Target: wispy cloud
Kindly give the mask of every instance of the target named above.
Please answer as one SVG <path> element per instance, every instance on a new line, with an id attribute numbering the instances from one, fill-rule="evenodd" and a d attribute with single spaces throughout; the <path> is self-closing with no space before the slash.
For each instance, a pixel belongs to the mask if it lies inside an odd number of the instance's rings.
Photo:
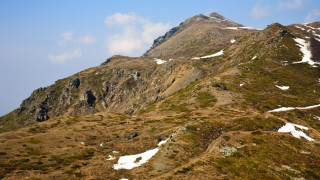
<path id="1" fill-rule="evenodd" d="M 283 9 L 296 10 L 302 8 L 303 4 L 303 0 L 289 0 L 291 1 L 287 1 L 279 2 L 279 8 Z"/>
<path id="2" fill-rule="evenodd" d="M 307 14 L 306 18 L 305 16 L 305 21 L 306 23 L 313 22 L 314 22 L 320 19 L 320 11 L 317 9 L 315 9 L 313 10 Z"/>
<path id="3" fill-rule="evenodd" d="M 134 13 L 130 13 L 124 14 L 120 13 L 116 13 L 106 17 L 104 22 L 107 27 L 120 26 L 121 29 L 120 32 L 110 36 L 105 40 L 105 46 L 107 49 L 108 53 L 113 54 L 118 54 L 134 56 L 138 56 L 148 49 L 152 44 L 154 39 L 165 33 L 170 27 L 170 23 L 155 23 L 147 19 L 137 15 Z"/>
<path id="4" fill-rule="evenodd" d="M 88 34 L 87 35 L 79 37 L 79 40 L 78 41 L 83 44 L 91 44 L 95 43 L 96 40 L 92 35 Z"/>
<path id="5" fill-rule="evenodd" d="M 74 51 L 67 53 L 65 53 L 58 55 L 49 54 L 48 57 L 51 62 L 59 64 L 63 64 L 68 60 L 74 59 L 76 58 L 80 58 L 82 56 L 82 52 L 79 50 L 74 50 Z"/>
<path id="6" fill-rule="evenodd" d="M 106 26 L 110 26 L 119 25 L 117 26 L 128 25 L 130 23 L 138 22 L 143 23 L 146 21 L 145 19 L 139 16 L 138 16 L 134 13 L 129 13 L 125 14 L 121 13 L 116 13 L 112 15 L 106 17 L 104 22 Z"/>
<path id="7" fill-rule="evenodd" d="M 262 4 L 263 0 L 259 0 L 255 5 L 251 11 L 250 14 L 252 17 L 257 19 L 262 18 L 268 16 L 270 16 L 272 13 L 271 8 L 267 6 L 263 6 Z"/>
<path id="8" fill-rule="evenodd" d="M 61 40 L 66 41 L 72 41 L 73 39 L 73 37 L 72 36 L 74 32 L 72 31 L 69 31 L 61 33 L 59 35 L 61 39 Z"/>

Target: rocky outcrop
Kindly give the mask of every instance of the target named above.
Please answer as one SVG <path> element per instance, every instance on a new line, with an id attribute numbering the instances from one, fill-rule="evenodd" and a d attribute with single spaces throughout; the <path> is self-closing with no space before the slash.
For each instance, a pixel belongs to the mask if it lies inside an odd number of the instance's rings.
<path id="1" fill-rule="evenodd" d="M 85 91 L 80 97 L 80 105 L 87 105 L 93 107 L 95 106 L 96 97 L 93 94 L 91 90 L 87 90 L 89 91 Z"/>
<path id="2" fill-rule="evenodd" d="M 29 105 L 36 100 L 37 100 L 38 97 L 37 96 L 40 92 L 44 91 L 48 88 L 44 87 L 41 87 L 33 91 L 31 95 L 27 99 L 23 100 L 20 106 L 21 107 L 25 107 Z"/>
<path id="3" fill-rule="evenodd" d="M 224 148 L 223 146 L 220 150 L 220 153 L 224 156 L 230 156 L 234 154 L 234 153 L 238 151 L 236 147 L 232 147 L 226 146 Z"/>
<path id="4" fill-rule="evenodd" d="M 161 44 L 173 36 L 183 25 L 183 24 L 182 22 L 179 26 L 175 27 L 174 27 L 167 32 L 166 31 L 165 35 L 161 36 L 154 40 L 152 47 L 143 54 L 143 56 L 147 56 L 149 52 L 153 49 L 154 49 Z"/>
<path id="5" fill-rule="evenodd" d="M 39 122 L 45 121 L 49 119 L 50 117 L 48 115 L 48 110 L 44 105 L 40 104 L 38 107 L 38 113 L 36 115 L 36 121 Z"/>
<path id="6" fill-rule="evenodd" d="M 109 86 L 109 81 L 105 81 L 102 86 L 103 86 L 103 96 L 106 96 L 108 94 L 110 87 L 109 89 L 110 84 Z"/>
<path id="7" fill-rule="evenodd" d="M 69 87 L 74 88 L 78 88 L 80 85 L 80 79 L 78 78 L 76 78 L 72 80 L 69 82 Z"/>
<path id="8" fill-rule="evenodd" d="M 132 133 L 134 134 L 126 135 L 124 138 L 124 139 L 129 140 L 134 138 L 138 136 L 138 133 Z"/>
<path id="9" fill-rule="evenodd" d="M 128 74 L 136 80 L 141 76 L 140 72 L 135 72 Z"/>
<path id="10" fill-rule="evenodd" d="M 111 62 L 111 58 L 106 59 L 103 63 L 100 64 L 102 65 L 106 65 Z"/>

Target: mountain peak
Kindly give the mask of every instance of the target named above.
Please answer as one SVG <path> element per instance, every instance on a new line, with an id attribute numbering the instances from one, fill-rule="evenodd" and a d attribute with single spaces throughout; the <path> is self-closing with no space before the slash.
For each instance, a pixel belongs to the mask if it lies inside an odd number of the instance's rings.
<path id="1" fill-rule="evenodd" d="M 223 16 L 215 12 L 210 13 L 207 17 L 210 19 L 210 20 L 215 22 L 229 25 L 234 26 L 243 26 L 239 24 L 227 18 L 226 18 Z"/>
<path id="2" fill-rule="evenodd" d="M 219 14 L 214 12 L 207 15 L 199 14 L 194 16 L 187 19 L 178 26 L 172 28 L 165 34 L 154 40 L 154 42 L 152 46 L 143 56 L 162 58 L 171 57 L 169 58 L 184 57 L 191 57 L 201 53 L 218 50 L 222 48 L 227 44 L 231 42 L 229 40 L 241 37 L 250 33 L 244 30 L 238 31 L 230 31 L 226 32 L 223 28 L 232 27 L 242 27 L 242 25 L 230 20 Z M 199 46 L 203 48 L 194 48 Z M 194 36 L 195 33 L 198 36 Z"/>
<path id="3" fill-rule="evenodd" d="M 224 21 L 228 20 L 228 19 L 221 15 L 215 12 L 211 13 L 207 16 L 210 18 L 216 19 L 216 20 L 220 21 Z"/>

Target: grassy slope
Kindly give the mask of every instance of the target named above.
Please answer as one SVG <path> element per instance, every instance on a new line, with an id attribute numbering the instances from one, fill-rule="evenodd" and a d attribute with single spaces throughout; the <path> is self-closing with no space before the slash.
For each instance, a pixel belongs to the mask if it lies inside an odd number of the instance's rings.
<path id="1" fill-rule="evenodd" d="M 244 38 L 228 48 L 223 56 L 206 60 L 200 63 L 208 67 L 222 66 L 210 75 L 193 83 L 169 97 L 158 101 L 138 113 L 136 118 L 119 114 L 103 113 L 86 116 L 70 116 L 57 118 L 2 135 L 0 139 L 3 144 L 0 149 L 1 176 L 6 177 L 19 178 L 23 177 L 42 178 L 109 178 L 148 179 L 152 178 L 165 179 L 287 179 L 295 177 L 303 177 L 307 179 L 319 179 L 320 158 L 319 143 L 295 138 L 288 133 L 281 133 L 275 132 L 288 121 L 310 127 L 306 134 L 318 140 L 320 128 L 319 121 L 314 116 L 320 116 L 318 108 L 307 110 L 298 110 L 276 113 L 270 113 L 266 111 L 283 106 L 305 106 L 318 104 L 320 88 L 318 83 L 319 73 L 319 68 L 314 68 L 307 64 L 290 64 L 301 59 L 301 54 L 297 54 L 298 48 L 290 35 L 279 37 L 279 29 L 284 28 L 273 25 L 259 35 Z M 158 138 L 165 138 L 171 135 L 173 137 L 150 162 L 133 170 L 126 170 L 114 171 L 111 166 L 117 161 L 105 161 L 109 154 L 116 156 L 139 153 L 155 147 Z M 225 158 L 219 151 L 224 147 L 236 147 L 237 152 Z M 124 137 L 136 132 L 140 135 L 136 138 L 126 141 Z M 279 90 L 275 85 L 287 85 L 291 88 L 286 91 Z M 277 38 L 270 44 L 265 43 L 271 38 Z M 121 151 L 119 155 L 111 154 L 115 150 Z M 283 61 L 288 61 L 288 65 L 284 65 Z M 252 60 L 253 56 L 257 56 L 256 60 Z M 103 141 L 103 147 L 98 146 Z M 229 98 L 228 101 L 221 97 Z M 85 141 L 85 145 L 80 144 Z M 241 88 L 240 83 L 244 84 Z"/>

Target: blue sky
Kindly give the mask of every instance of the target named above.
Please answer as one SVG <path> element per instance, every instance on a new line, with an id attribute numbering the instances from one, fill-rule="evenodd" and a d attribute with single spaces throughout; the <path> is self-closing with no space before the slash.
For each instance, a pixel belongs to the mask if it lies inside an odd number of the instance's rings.
<path id="1" fill-rule="evenodd" d="M 68 76 L 90 67 L 98 65 L 107 58 L 115 54 L 134 56 L 139 56 L 151 46 L 153 39 L 163 34 L 172 27 L 177 25 L 185 19 L 198 14 L 208 14 L 212 12 L 216 12 L 243 25 L 259 28 L 264 28 L 275 21 L 285 25 L 315 21 L 320 21 L 320 0 L 248 0 L 244 1 L 236 0 L 164 0 L 158 1 L 136 0 L 57 0 L 53 1 L 33 0 L 0 0 L 0 80 L 1 84 L 0 95 L 0 115 L 3 115 L 18 107 L 23 99 L 27 98 L 35 88 L 51 85 L 57 80 Z"/>

